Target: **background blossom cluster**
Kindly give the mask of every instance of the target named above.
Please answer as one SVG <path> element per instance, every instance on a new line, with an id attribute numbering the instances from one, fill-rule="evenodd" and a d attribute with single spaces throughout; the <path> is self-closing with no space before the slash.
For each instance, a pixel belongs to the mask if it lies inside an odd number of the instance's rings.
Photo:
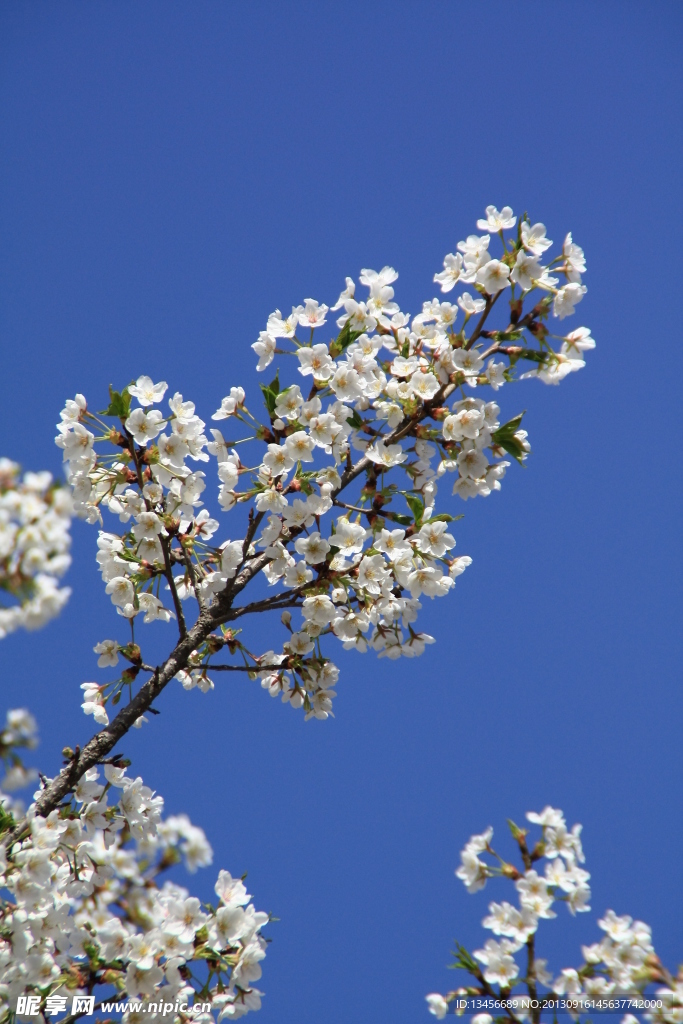
<path id="1" fill-rule="evenodd" d="M 71 588 L 59 586 L 59 581 L 71 564 L 70 550 L 71 496 L 69 488 L 55 484 L 49 472 L 27 472 L 22 475 L 18 464 L 6 458 L 0 458 L 0 604 L 0 639 L 22 627 L 29 630 L 38 629 L 59 613 L 70 597 Z"/>
<path id="2" fill-rule="evenodd" d="M 458 997 L 479 995 L 502 999 L 507 1020 L 541 1020 L 541 1012 L 514 1005 L 514 995 L 601 999 L 616 995 L 640 996 L 654 984 L 665 983 L 655 991 L 664 1006 L 643 1016 L 660 1024 L 680 1024 L 683 1013 L 683 973 L 674 979 L 656 956 L 649 926 L 626 915 L 619 916 L 609 909 L 597 923 L 604 934 L 601 941 L 582 947 L 583 964 L 551 972 L 547 960 L 539 957 L 536 942 L 540 922 L 556 918 L 558 905 L 564 902 L 572 915 L 590 911 L 590 875 L 582 866 L 585 862 L 581 839 L 582 826 L 578 824 L 569 830 L 562 811 L 547 805 L 540 813 L 528 812 L 526 820 L 542 829 L 536 843 L 529 842 L 529 830 L 509 822 L 510 831 L 517 844 L 522 863 L 520 868 L 503 858 L 492 846 L 493 828 L 471 837 L 461 852 L 461 865 L 455 872 L 471 894 L 483 890 L 489 879 L 502 878 L 515 889 L 515 904 L 506 900 L 489 904 L 489 912 L 481 924 L 494 935 L 472 953 L 458 945 L 453 966 L 468 973 L 472 980 L 447 994 L 431 993 L 426 998 L 430 1012 L 440 1020 L 455 1009 Z M 485 1012 L 472 1019 L 478 1024 L 492 1024 L 493 1017 Z M 637 1018 L 630 1013 L 621 1024 L 637 1024 Z M 525 967 L 514 955 L 525 950 Z"/>
<path id="3" fill-rule="evenodd" d="M 29 808 L 22 837 L 7 849 L 0 845 L 0 1020 L 9 1020 L 20 995 L 38 995 L 43 1017 L 48 1017 L 60 997 L 94 993 L 98 1001 L 134 999 L 148 1005 L 203 1002 L 211 1008 L 192 1017 L 198 1021 L 235 1019 L 260 1006 L 262 993 L 251 984 L 260 978 L 266 944 L 260 933 L 269 915 L 256 911 L 242 881 L 221 870 L 215 888 L 217 905 L 202 904 L 183 887 L 159 877 L 182 860 L 191 872 L 212 862 L 212 851 L 204 833 L 183 814 L 162 819 L 163 799 L 126 772 L 126 763 L 111 762 L 89 770 L 80 780 L 69 804 L 42 817 Z M 26 745 L 27 732 L 35 739 L 35 722 L 24 709 L 8 712 L 8 725 L 2 734 L 3 751 Z M 126 1021 L 181 1018 L 142 1009 L 123 1013 Z M 3 801 L 2 832 L 14 825 L 12 802 Z"/>

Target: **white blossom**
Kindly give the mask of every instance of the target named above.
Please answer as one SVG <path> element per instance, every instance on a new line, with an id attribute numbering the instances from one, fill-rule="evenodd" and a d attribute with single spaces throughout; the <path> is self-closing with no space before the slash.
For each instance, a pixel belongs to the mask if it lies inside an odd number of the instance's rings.
<path id="1" fill-rule="evenodd" d="M 486 207 L 486 219 L 478 219 L 477 226 L 480 230 L 492 232 L 496 232 L 513 228 L 517 222 L 512 210 L 509 206 L 504 206 L 499 212 L 495 206 L 490 205 Z"/>
<path id="2" fill-rule="evenodd" d="M 136 385 L 129 385 L 128 390 L 129 394 L 136 398 L 141 406 L 146 407 L 160 402 L 163 398 L 168 386 L 165 381 L 154 384 L 149 376 L 143 375 L 137 378 Z"/>

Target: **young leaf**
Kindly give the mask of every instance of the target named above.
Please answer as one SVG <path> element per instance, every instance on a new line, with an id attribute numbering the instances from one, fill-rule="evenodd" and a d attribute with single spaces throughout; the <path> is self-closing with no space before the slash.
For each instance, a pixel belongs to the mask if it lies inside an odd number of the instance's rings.
<path id="1" fill-rule="evenodd" d="M 405 494 L 406 501 L 412 512 L 414 517 L 416 526 L 421 526 L 422 518 L 424 511 L 424 505 L 421 499 L 413 495 Z"/>
<path id="2" fill-rule="evenodd" d="M 505 450 L 521 464 L 526 451 L 522 443 L 515 435 L 520 427 L 524 413 L 523 412 L 500 427 L 491 435 L 494 442 Z"/>
<path id="3" fill-rule="evenodd" d="M 452 522 L 464 518 L 464 514 L 453 516 L 447 513 L 440 513 L 424 521 L 424 525 L 436 522 Z"/>
<path id="4" fill-rule="evenodd" d="M 540 350 L 523 348 L 514 358 L 515 362 L 518 359 L 523 359 L 541 364 L 545 364 L 548 360 L 548 356 L 546 352 Z"/>
<path id="5" fill-rule="evenodd" d="M 383 510 L 383 517 L 397 523 L 401 526 L 407 527 L 412 525 L 413 520 L 409 516 L 394 512 Z"/>
<path id="6" fill-rule="evenodd" d="M 99 414 L 120 417 L 123 421 L 128 417 L 130 409 L 131 397 L 126 386 L 121 393 L 116 391 L 109 385 L 110 405 L 106 410 L 102 410 Z"/>
<path id="7" fill-rule="evenodd" d="M 479 966 L 470 954 L 466 948 L 458 943 L 456 943 L 456 950 L 452 953 L 454 961 L 451 968 L 468 970 L 471 974 L 479 975 Z"/>
<path id="8" fill-rule="evenodd" d="M 345 323 L 338 336 L 329 346 L 330 353 L 334 359 L 359 337 L 364 332 L 360 331 L 355 331 L 351 329 L 351 322 L 349 318 Z"/>
<path id="9" fill-rule="evenodd" d="M 351 416 L 347 418 L 347 422 L 355 429 L 362 429 L 364 422 L 360 416 L 357 410 L 354 410 Z"/>
<path id="10" fill-rule="evenodd" d="M 266 385 L 260 385 L 269 415 L 273 416 L 279 393 L 279 374 L 276 374 L 276 376 L 270 384 Z"/>

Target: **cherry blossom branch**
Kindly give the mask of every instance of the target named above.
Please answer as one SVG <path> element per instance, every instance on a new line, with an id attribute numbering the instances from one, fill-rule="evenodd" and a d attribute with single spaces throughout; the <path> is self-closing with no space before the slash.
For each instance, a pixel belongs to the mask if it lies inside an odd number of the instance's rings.
<path id="1" fill-rule="evenodd" d="M 169 553 L 168 539 L 162 536 L 160 540 L 166 570 L 165 577 L 168 583 L 172 596 L 177 618 L 178 626 L 181 638 L 187 634 L 187 627 L 181 602 L 178 595 L 172 571 Z M 192 572 L 190 568 L 190 574 L 192 577 Z"/>
<path id="2" fill-rule="evenodd" d="M 100 503 L 133 527 L 122 536 L 103 534 L 101 568 L 114 603 L 131 619 L 144 610 L 146 621 L 170 616 L 158 597 L 142 590 L 146 578 L 164 573 L 172 594 L 181 640 L 126 707 L 73 758 L 39 798 L 40 809 L 52 808 L 87 769 L 111 749 L 179 672 L 190 686 L 209 678 L 194 669 L 221 645 L 209 636 L 217 627 L 254 613 L 304 605 L 304 623 L 294 645 L 318 651 L 316 665 L 327 673 L 324 687 L 316 682 L 317 666 L 303 680 L 308 712 L 326 718 L 331 704 L 310 711 L 310 699 L 324 696 L 337 671 L 315 641 L 323 631 L 366 650 L 363 634 L 373 625 L 369 643 L 378 651 L 418 655 L 432 638 L 413 629 L 420 593 L 443 596 L 470 559 L 447 556 L 456 540 L 445 532 L 449 514 L 434 515 L 435 480 L 445 472 L 459 471 L 454 491 L 464 498 L 495 491 L 505 470 L 504 449 L 521 461 L 529 449 L 518 416 L 499 427 L 497 403 L 463 395 L 450 414 L 444 404 L 459 389 L 489 384 L 496 390 L 510 378 L 501 364 L 483 367 L 484 355 L 474 347 L 480 337 L 493 339 L 486 353 L 505 352 L 512 364 L 528 357 L 539 371 L 551 354 L 564 373 L 584 365 L 580 354 L 594 344 L 586 327 L 565 338 L 562 353 L 552 353 L 543 337 L 551 300 L 555 316 L 566 317 L 585 290 L 578 282 L 585 267 L 582 250 L 565 238 L 562 271 L 570 283 L 559 290 L 537 258 L 551 245 L 541 225 L 522 224 L 499 260 L 488 254 L 490 236 L 516 225 L 512 211 L 490 209 L 478 226 L 488 233 L 457 244 L 463 256 L 450 254 L 435 279 L 446 293 L 461 279 L 475 284 L 477 298 L 466 293 L 457 300 L 467 317 L 479 316 L 468 338 L 452 329 L 458 309 L 449 302 L 428 301 L 412 324 L 393 301 L 395 270 L 362 271 L 361 282 L 371 290 L 367 302 L 357 302 L 351 281 L 334 309 L 344 306 L 339 335 L 327 345 L 314 343 L 315 329 L 325 323 L 328 307 L 309 299 L 285 318 L 274 312 L 255 347 L 263 370 L 279 347 L 274 338 L 290 338 L 303 376 L 312 375 L 308 409 L 298 386 L 282 387 L 278 377 L 262 389 L 269 418 L 262 424 L 246 409 L 244 389 L 233 387 L 213 419 L 238 418 L 269 449 L 248 468 L 218 430 L 212 443 L 201 433 L 205 424 L 178 392 L 170 399 L 171 416 L 156 409 L 168 386 L 145 377 L 112 396 L 106 415 L 118 418 L 123 432 L 112 427 L 107 439 L 124 451 L 124 462 L 106 456 L 99 463 L 84 396 L 66 403 L 58 436 L 82 513 L 93 522 L 101 518 Z M 219 502 L 226 511 L 254 497 L 243 539 L 226 542 L 191 561 L 192 538 L 211 537 L 219 525 L 205 510 L 197 514 L 204 473 L 193 473 L 184 458 L 208 460 L 204 447 L 218 458 Z M 265 569 L 270 584 L 283 579 L 293 563 L 291 544 L 306 560 L 299 564 L 303 587 L 236 607 L 238 595 Z M 330 532 L 329 543 L 320 533 L 322 517 L 333 505 L 366 516 L 370 531 L 342 516 L 336 526 L 347 533 L 351 562 Z M 497 332 L 483 330 L 489 316 L 510 282 L 520 287 L 522 299 L 511 297 L 509 327 Z M 171 566 L 183 564 L 200 612 L 189 631 Z M 106 723 L 107 691 L 120 693 L 122 680 L 90 690 L 83 709 Z M 373 500 L 368 509 L 340 497 L 363 473 L 368 475 L 361 497 Z M 113 641 L 102 641 L 100 664 L 116 664 L 119 651 L 130 660 L 130 652 Z M 526 328 L 538 340 L 538 349 L 500 345 Z M 523 316 L 523 300 L 536 287 L 555 293 Z M 385 484 L 385 474 L 404 463 L 408 488 Z M 321 449 L 334 459 L 324 470 L 304 468 Z M 273 511 L 259 544 L 267 549 L 255 554 L 253 543 L 266 511 Z M 385 507 L 402 494 L 413 516 Z M 388 542 L 399 543 L 408 561 L 392 556 Z M 246 491 L 235 491 L 241 473 L 252 477 Z M 296 337 L 298 325 L 311 330 L 307 343 Z M 388 533 L 384 520 L 408 527 Z M 399 442 L 415 437 L 415 445 L 404 451 Z M 435 453 L 441 461 L 435 473 L 429 463 Z M 124 489 L 135 479 L 141 493 Z M 363 453 L 353 462 L 352 443 Z M 392 354 L 389 359 L 378 356 L 383 346 Z M 315 578 L 308 566 L 321 566 Z"/>
<path id="3" fill-rule="evenodd" d="M 164 800 L 136 778 L 125 775 L 129 763 L 118 758 L 106 758 L 102 783 L 97 767 L 90 771 L 84 784 L 48 820 L 32 814 L 30 832 L 21 844 L 14 844 L 4 857 L 0 896 L 0 925 L 3 935 L 1 1019 L 5 1023 L 24 1015 L 46 1021 L 72 1007 L 64 1020 L 75 1021 L 98 1010 L 115 1011 L 131 999 L 145 1012 L 161 1000 L 165 1012 L 174 1011 L 171 1021 L 180 1024 L 208 1007 L 218 1011 L 229 1004 L 231 1018 L 260 1008 L 261 992 L 250 984 L 261 976 L 260 962 L 266 955 L 267 941 L 260 933 L 271 915 L 256 910 L 242 881 L 221 870 L 214 888 L 219 904 L 202 903 L 179 886 L 160 886 L 159 875 L 183 861 L 190 872 L 211 863 L 214 855 L 204 833 L 184 815 L 162 818 Z M 35 722 L 26 710 L 10 710 L 0 741 L 5 754 L 35 738 Z M 14 924 L 24 916 L 30 906 L 31 923 L 18 938 Z M 3 827 L 7 827 L 13 803 L 4 793 Z M 52 921 L 56 906 L 60 908 L 57 927 Z M 65 976 L 75 983 L 65 986 Z"/>
<path id="4" fill-rule="evenodd" d="M 279 672 L 283 670 L 286 666 L 282 664 L 278 665 L 256 665 L 252 666 L 226 665 L 218 665 L 213 663 L 208 666 L 212 672 L 216 671 L 229 672 L 241 672 L 252 673 L 268 671 Z"/>

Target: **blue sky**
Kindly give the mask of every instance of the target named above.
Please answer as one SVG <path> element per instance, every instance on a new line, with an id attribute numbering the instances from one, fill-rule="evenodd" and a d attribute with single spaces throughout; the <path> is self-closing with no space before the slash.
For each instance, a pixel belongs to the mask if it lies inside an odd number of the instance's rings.
<path id="1" fill-rule="evenodd" d="M 422 622 L 439 640 L 418 662 L 392 663 L 344 655 L 335 721 L 307 723 L 247 680 L 222 679 L 210 696 L 171 687 L 161 700 L 162 715 L 122 745 L 148 783 L 207 830 L 218 866 L 248 875 L 257 906 L 278 914 L 262 986 L 268 994 L 259 1020 L 303 1024 L 427 1020 L 423 994 L 453 984 L 445 966 L 453 939 L 478 947 L 486 904 L 504 890 L 468 897 L 452 873 L 468 835 L 551 802 L 582 823 L 596 913 L 544 924 L 540 940 L 556 969 L 578 963 L 581 943 L 597 939 L 596 916 L 608 906 L 651 923 L 658 953 L 673 966 L 682 954 L 681 872 L 680 519 L 680 113 L 681 6 L 673 2 L 477 2 L 217 3 L 27 3 L 0 11 L 0 326 L 3 363 L 2 452 L 31 468 L 61 469 L 53 428 L 64 399 L 81 390 L 100 409 L 107 389 L 145 372 L 185 393 L 206 420 L 232 385 L 257 386 L 251 344 L 272 309 L 313 297 L 334 302 L 346 275 L 390 263 L 400 271 L 396 298 L 412 313 L 435 292 L 432 274 L 491 202 L 544 221 L 556 242 L 570 229 L 587 254 L 589 293 L 571 325 L 589 324 L 599 345 L 584 369 L 555 390 L 530 381 L 500 392 L 504 415 L 526 408 L 533 453 L 525 470 L 513 466 L 499 495 L 458 508 L 457 549 L 475 560 L 447 600 L 425 606 Z M 92 646 L 120 625 L 95 571 L 95 529 L 76 524 L 70 607 L 43 632 L 2 642 L 4 702 L 31 706 L 42 726 L 41 768 L 54 772 L 62 745 L 87 740 L 91 725 L 79 711 L 79 683 L 97 677 Z M 149 655 L 160 655 L 173 634 L 159 623 L 149 629 Z M 208 898 L 215 871 L 197 875 L 196 891 Z"/>

